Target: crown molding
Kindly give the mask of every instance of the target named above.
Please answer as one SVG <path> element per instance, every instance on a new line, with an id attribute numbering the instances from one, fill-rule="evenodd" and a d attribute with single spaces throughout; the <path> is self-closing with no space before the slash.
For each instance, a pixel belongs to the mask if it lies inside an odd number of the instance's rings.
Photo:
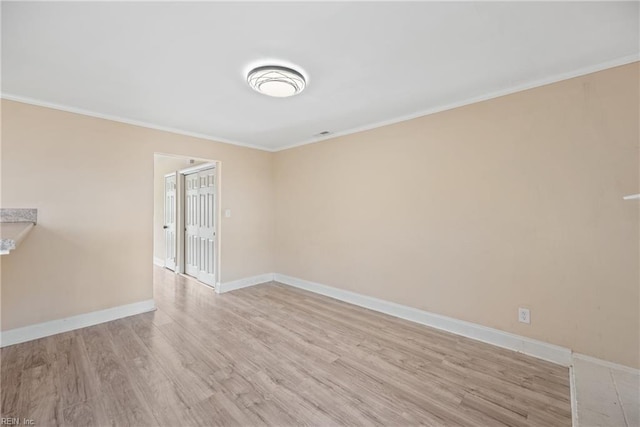
<path id="1" fill-rule="evenodd" d="M 547 85 L 616 67 L 640 61 L 640 52 L 629 55 L 571 71 L 532 81 L 482 95 L 465 99 L 413 113 L 336 132 L 324 137 L 315 137 L 278 148 L 270 148 L 257 145 L 244 143 L 214 136 L 160 125 L 141 121 L 58 104 L 4 92 L 0 94 L 0 98 L 19 102 L 103 119 L 202 139 L 211 141 L 270 152 L 277 152 L 374 129 L 410 120 L 484 101 Z"/>
<path id="2" fill-rule="evenodd" d="M 578 77 L 601 71 L 619 66 L 626 65 L 640 60 L 640 53 L 637 53 L 594 65 L 536 80 L 497 91 L 439 106 L 386 120 L 380 121 L 349 129 L 332 133 L 324 137 L 319 137 L 312 138 L 280 148 L 271 150 L 277 152 L 352 134 L 370 130 L 418 118 L 468 105 L 485 101 L 519 92 Z"/>
<path id="3" fill-rule="evenodd" d="M 13 101 L 78 114 L 117 122 L 161 131 L 207 140 L 219 143 L 227 144 L 264 151 L 271 152 L 275 150 L 259 146 L 240 142 L 214 136 L 160 125 L 113 115 L 100 113 L 89 110 L 64 105 L 8 93 L 2 91 L 0 98 Z"/>

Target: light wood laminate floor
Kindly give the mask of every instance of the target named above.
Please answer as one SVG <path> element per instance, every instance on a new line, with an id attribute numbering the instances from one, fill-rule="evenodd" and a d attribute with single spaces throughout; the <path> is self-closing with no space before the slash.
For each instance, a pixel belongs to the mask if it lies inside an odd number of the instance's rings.
<path id="1" fill-rule="evenodd" d="M 568 369 L 546 362 L 272 282 L 220 295 L 201 284 L 155 267 L 155 295 L 157 311 L 1 349 L 1 371 L 2 417 L 32 418 L 38 425 L 116 425 L 120 426 L 261 425 L 358 425 L 571 426 Z"/>

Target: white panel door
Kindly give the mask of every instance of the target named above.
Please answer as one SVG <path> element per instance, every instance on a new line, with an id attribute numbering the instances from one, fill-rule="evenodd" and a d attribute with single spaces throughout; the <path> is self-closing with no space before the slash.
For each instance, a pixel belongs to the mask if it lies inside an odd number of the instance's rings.
<path id="1" fill-rule="evenodd" d="M 199 187 L 198 172 L 185 175 L 185 214 L 184 218 L 185 226 L 185 246 L 184 250 L 185 258 L 185 273 L 194 277 L 198 277 L 199 265 L 199 231 L 200 217 L 199 219 L 198 194 Z"/>
<path id="2" fill-rule="evenodd" d="M 198 237 L 199 247 L 198 280 L 211 286 L 215 286 L 215 239 L 216 235 L 215 224 L 215 190 L 216 186 L 215 179 L 215 169 L 211 169 L 203 170 L 198 173 L 198 196 L 199 222 Z"/>
<path id="3" fill-rule="evenodd" d="M 174 271 L 175 271 L 176 265 L 176 252 L 177 248 L 176 241 L 176 174 L 165 176 L 164 221 L 165 243 L 165 267 Z"/>

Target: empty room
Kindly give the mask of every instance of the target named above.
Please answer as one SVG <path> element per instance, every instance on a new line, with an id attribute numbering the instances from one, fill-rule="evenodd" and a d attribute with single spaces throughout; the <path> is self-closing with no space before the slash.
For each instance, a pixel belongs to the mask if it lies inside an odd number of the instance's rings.
<path id="1" fill-rule="evenodd" d="M 546 2 L 255 2 L 1 1 L 0 276 L 0 426 L 523 426 L 640 427 L 640 1 Z"/>

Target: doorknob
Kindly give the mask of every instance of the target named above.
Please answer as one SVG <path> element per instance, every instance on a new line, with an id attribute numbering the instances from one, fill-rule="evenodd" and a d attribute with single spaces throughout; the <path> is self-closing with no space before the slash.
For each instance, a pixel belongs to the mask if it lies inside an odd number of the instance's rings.
<path id="1" fill-rule="evenodd" d="M 163 229 L 168 229 L 169 228 L 166 224 L 165 226 L 164 224 Z"/>

